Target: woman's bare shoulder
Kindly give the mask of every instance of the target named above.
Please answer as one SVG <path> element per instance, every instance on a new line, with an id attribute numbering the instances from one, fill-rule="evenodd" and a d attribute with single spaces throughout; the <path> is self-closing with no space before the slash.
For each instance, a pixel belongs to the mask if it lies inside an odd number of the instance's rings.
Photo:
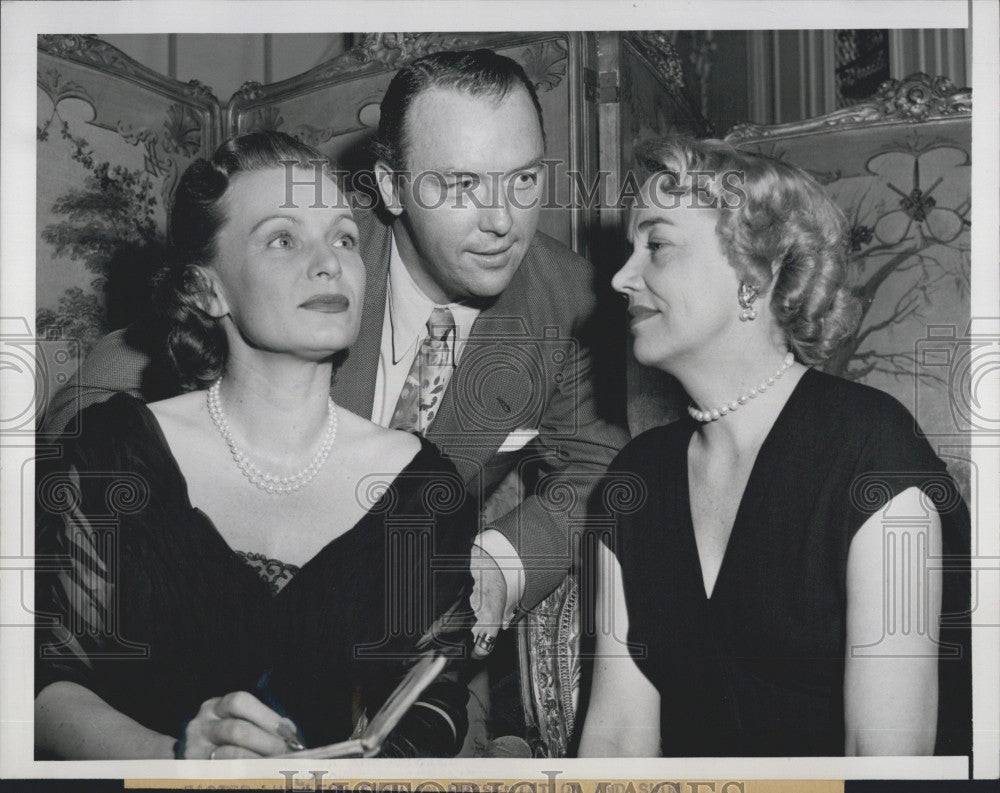
<path id="1" fill-rule="evenodd" d="M 338 406 L 337 410 L 338 422 L 338 443 L 361 452 L 411 458 L 419 452 L 421 445 L 419 437 L 411 433 L 382 427 L 361 416 Z"/>
<path id="2" fill-rule="evenodd" d="M 187 431 L 203 429 L 209 416 L 204 391 L 193 391 L 159 401 L 148 403 L 148 408 L 160 424 L 169 439 L 171 431 Z"/>

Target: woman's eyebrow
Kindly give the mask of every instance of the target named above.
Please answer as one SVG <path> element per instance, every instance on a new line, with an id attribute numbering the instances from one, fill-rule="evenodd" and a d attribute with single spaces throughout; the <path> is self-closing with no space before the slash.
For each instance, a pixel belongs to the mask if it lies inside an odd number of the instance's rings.
<path id="1" fill-rule="evenodd" d="M 636 229 L 642 231 L 647 229 L 653 226 L 662 225 L 675 226 L 674 222 L 667 218 L 663 217 L 658 217 L 641 221 L 637 226 Z"/>
<path id="2" fill-rule="evenodd" d="M 336 216 L 330 225 L 336 227 L 342 226 L 346 224 L 350 226 L 352 231 L 357 231 L 358 229 L 357 223 L 352 215 L 345 214 Z"/>
<path id="3" fill-rule="evenodd" d="M 298 225 L 300 224 L 300 220 L 292 214 L 274 214 L 266 217 L 257 222 L 250 230 L 250 233 L 254 233 L 259 227 L 272 220 L 277 219 L 281 219 L 288 220 Z"/>

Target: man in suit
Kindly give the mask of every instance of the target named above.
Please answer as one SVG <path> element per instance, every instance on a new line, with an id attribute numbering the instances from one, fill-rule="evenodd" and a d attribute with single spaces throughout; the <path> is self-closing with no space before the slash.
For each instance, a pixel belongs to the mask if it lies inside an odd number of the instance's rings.
<path id="1" fill-rule="evenodd" d="M 382 102 L 374 165 L 381 207 L 356 211 L 367 281 L 359 338 L 336 369 L 330 393 L 338 404 L 383 425 L 419 431 L 450 455 L 471 492 L 485 501 L 513 469 L 528 483 L 518 504 L 491 519 L 478 537 L 476 567 L 476 654 L 488 655 L 498 631 L 556 589 L 573 558 L 572 527 L 583 513 L 590 490 L 627 437 L 621 423 L 624 381 L 615 362 L 597 363 L 620 317 L 610 305 L 598 312 L 596 276 L 589 263 L 537 229 L 545 179 L 543 118 L 534 87 L 516 62 L 487 50 L 437 53 L 414 61 L 396 74 Z M 121 389 L 148 399 L 150 359 L 131 344 L 128 331 L 104 338 L 84 364 L 69 395 L 87 405 Z M 50 429 L 66 422 L 65 401 L 49 419 Z M 598 387 L 598 376 L 612 388 L 607 395 Z M 441 387 L 423 388 L 428 375 Z"/>

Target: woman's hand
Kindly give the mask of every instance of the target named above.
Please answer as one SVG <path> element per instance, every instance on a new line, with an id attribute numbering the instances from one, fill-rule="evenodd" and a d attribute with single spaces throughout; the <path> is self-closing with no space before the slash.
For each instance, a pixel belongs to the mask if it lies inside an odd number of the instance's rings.
<path id="1" fill-rule="evenodd" d="M 180 739 L 177 756 L 184 759 L 219 759 L 252 758 L 284 754 L 295 748 L 297 731 L 294 724 L 274 711 L 248 692 L 240 691 L 204 701 L 194 718 L 189 721 Z"/>

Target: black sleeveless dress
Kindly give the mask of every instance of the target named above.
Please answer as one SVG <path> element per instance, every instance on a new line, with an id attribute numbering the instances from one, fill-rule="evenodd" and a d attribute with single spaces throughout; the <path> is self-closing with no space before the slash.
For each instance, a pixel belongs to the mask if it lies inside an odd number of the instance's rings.
<path id="1" fill-rule="evenodd" d="M 610 506 L 616 529 L 604 537 L 621 564 L 629 622 L 629 652 L 661 695 L 661 749 L 666 756 L 835 756 L 844 754 L 843 684 L 846 628 L 846 568 L 851 539 L 868 517 L 909 486 L 921 487 L 941 516 L 945 557 L 952 570 L 945 574 L 939 671 L 940 685 L 937 751 L 945 755 L 971 752 L 971 712 L 969 622 L 969 513 L 944 465 L 916 430 L 911 414 L 886 393 L 809 369 L 802 377 L 761 448 L 743 494 L 712 595 L 706 597 L 693 530 L 689 500 L 687 448 L 696 424 L 687 419 L 648 431 L 631 442 L 610 466 L 604 503 Z"/>
<path id="2" fill-rule="evenodd" d="M 310 747 L 348 739 L 360 709 L 372 716 L 416 657 L 415 647 L 435 619 L 456 602 L 466 615 L 472 582 L 467 562 L 479 515 L 453 466 L 427 441 L 364 518 L 298 569 L 232 550 L 206 515 L 190 505 L 186 483 L 152 414 L 141 401 L 122 394 L 81 414 L 82 435 L 56 446 L 56 457 L 40 463 L 37 470 L 37 606 L 35 692 L 60 679 L 89 687 L 110 705 L 155 731 L 176 736 L 204 700 L 238 690 L 251 691 L 296 722 Z M 465 721 L 465 684 L 449 677 L 431 685 L 428 696 L 460 726 Z M 416 735 L 406 744 L 410 753 L 432 752 L 429 735 Z M 468 629 L 435 641 L 449 644 L 460 656 Z"/>

